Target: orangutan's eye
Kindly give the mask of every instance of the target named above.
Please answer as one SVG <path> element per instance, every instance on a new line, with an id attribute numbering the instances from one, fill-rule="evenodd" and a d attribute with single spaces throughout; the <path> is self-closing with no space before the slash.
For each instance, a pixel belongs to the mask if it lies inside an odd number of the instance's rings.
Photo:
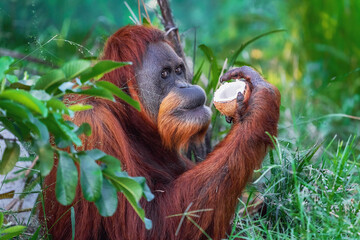
<path id="1" fill-rule="evenodd" d="M 170 75 L 170 69 L 168 68 L 164 68 L 161 73 L 161 78 L 165 79 L 169 77 L 168 76 Z"/>
<path id="2" fill-rule="evenodd" d="M 181 65 L 179 66 L 175 69 L 175 72 L 177 75 L 181 75 L 183 71 L 183 69 Z"/>

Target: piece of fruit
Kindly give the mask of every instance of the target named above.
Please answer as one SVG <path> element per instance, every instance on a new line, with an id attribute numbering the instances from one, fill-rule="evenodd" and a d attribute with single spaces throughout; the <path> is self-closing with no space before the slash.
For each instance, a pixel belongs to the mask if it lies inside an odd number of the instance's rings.
<path id="1" fill-rule="evenodd" d="M 220 88 L 215 91 L 213 101 L 216 108 L 217 109 L 224 115 L 230 117 L 234 117 L 236 113 L 237 105 L 237 96 L 240 91 L 244 96 L 244 99 L 247 99 L 248 95 L 247 93 L 248 89 L 247 84 L 245 81 L 237 79 L 235 82 L 226 82 L 220 86 Z"/>

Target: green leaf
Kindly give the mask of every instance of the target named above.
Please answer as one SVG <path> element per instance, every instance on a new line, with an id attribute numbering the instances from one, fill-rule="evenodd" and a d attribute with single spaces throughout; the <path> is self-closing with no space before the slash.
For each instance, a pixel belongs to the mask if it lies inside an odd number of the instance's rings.
<path id="1" fill-rule="evenodd" d="M 105 217 L 112 216 L 115 212 L 117 208 L 118 202 L 117 192 L 115 188 L 111 182 L 105 178 L 104 177 L 101 193 L 101 195 L 99 199 L 95 201 L 95 204 L 98 209 L 101 216 Z"/>
<path id="2" fill-rule="evenodd" d="M 137 182 L 140 185 L 143 192 L 143 196 L 145 196 L 148 201 L 151 201 L 154 197 L 146 183 L 146 179 L 143 177 L 132 177 L 127 174 L 127 172 L 124 172 L 124 171 L 119 174 L 116 174 L 117 177 L 130 179 Z"/>
<path id="3" fill-rule="evenodd" d="M 98 160 L 104 157 L 105 155 L 106 157 L 106 154 L 100 150 L 98 149 L 94 149 L 90 150 L 83 152 L 86 154 L 94 160 Z"/>
<path id="4" fill-rule="evenodd" d="M 53 166 L 54 162 L 54 153 L 53 149 L 49 143 L 47 143 L 47 144 L 39 146 L 38 150 L 39 162 L 39 168 L 40 172 L 43 177 L 47 176 L 50 172 Z"/>
<path id="5" fill-rule="evenodd" d="M 82 134 L 85 134 L 86 136 L 90 136 L 92 132 L 91 127 L 88 123 L 83 123 L 83 125 L 82 123 L 80 127 L 78 127 L 78 128 L 75 132 L 76 135 L 78 136 Z"/>
<path id="6" fill-rule="evenodd" d="M 17 225 L 17 226 L 10 227 L 2 230 L 0 232 L 2 236 L 0 238 L 2 240 L 12 239 L 13 238 L 20 235 L 21 234 L 25 231 L 26 227 L 24 226 Z M 4 234 L 6 235 L 3 235 Z"/>
<path id="7" fill-rule="evenodd" d="M 22 120 L 26 120 L 32 118 L 34 118 L 29 110 L 29 109 L 18 103 L 14 102 L 10 100 L 0 100 L 0 109 L 2 109 L 6 111 L 6 115 L 9 117 L 10 117 Z"/>
<path id="8" fill-rule="evenodd" d="M 34 138 L 33 137 L 31 134 L 32 127 L 32 123 L 31 123 L 28 121 L 23 122 L 21 121 L 13 121 L 15 120 L 10 118 L 4 117 L 0 117 L 0 120 L 2 123 L 3 128 L 8 130 L 9 131 L 18 138 L 19 141 L 29 141 Z"/>
<path id="9" fill-rule="evenodd" d="M 9 119 L 5 117 L 0 117 L 0 121 L 1 121 L 3 127 L 9 131 L 14 135 L 21 141 L 24 140 L 24 134 L 23 136 L 21 130 L 17 128 L 16 124 L 12 121 L 9 121 Z"/>
<path id="10" fill-rule="evenodd" d="M 109 60 L 102 60 L 104 61 L 100 61 L 87 71 L 83 73 L 80 77 L 82 83 L 83 83 L 88 80 L 94 78 L 98 79 L 102 77 L 105 73 L 111 72 L 113 70 L 123 66 L 130 65 L 133 63 L 129 62 L 116 62 Z"/>
<path id="11" fill-rule="evenodd" d="M 81 141 L 74 132 L 73 134 L 70 128 L 66 125 L 62 127 L 63 123 L 60 123 L 62 122 L 56 120 L 57 118 L 61 118 L 61 116 L 56 116 L 56 119 L 54 115 L 55 114 L 49 114 L 49 115 L 46 119 L 42 119 L 41 122 L 43 122 L 55 138 L 55 142 L 57 146 L 57 147 L 62 148 L 69 147 L 67 146 L 73 145 L 72 138 L 74 134 L 77 139 L 75 139 L 77 143 L 81 142 Z M 71 134 L 71 137 L 68 135 Z"/>
<path id="12" fill-rule="evenodd" d="M 201 62 L 203 63 L 201 63 L 199 68 L 198 69 L 196 73 L 193 77 L 192 82 L 192 84 L 198 84 L 198 82 L 201 76 L 202 72 L 202 68 L 204 64 L 204 61 Z"/>
<path id="13" fill-rule="evenodd" d="M 97 83 L 96 81 L 96 86 L 98 86 L 108 90 L 113 94 L 126 102 L 132 106 L 139 111 L 141 110 L 139 102 L 133 99 L 119 88 L 115 85 L 109 82 L 105 81 L 98 81 Z"/>
<path id="14" fill-rule="evenodd" d="M 50 100 L 46 102 L 46 106 L 47 106 L 50 112 L 53 112 L 61 114 L 65 114 L 71 116 L 73 115 L 62 101 L 59 100 L 54 98 L 51 98 Z"/>
<path id="15" fill-rule="evenodd" d="M 131 178 L 138 182 L 141 186 L 143 190 L 143 196 L 148 200 L 146 201 L 150 201 L 154 199 L 154 195 L 152 193 L 150 189 L 146 183 L 146 179 L 143 177 L 133 177 Z"/>
<path id="16" fill-rule="evenodd" d="M 87 70 L 91 66 L 91 62 L 86 60 L 74 60 L 63 65 L 62 69 L 65 75 L 65 77 L 67 80 L 71 80 Z"/>
<path id="17" fill-rule="evenodd" d="M 11 83 L 15 83 L 19 81 L 17 77 L 18 76 L 6 74 L 5 76 L 7 80 Z"/>
<path id="18" fill-rule="evenodd" d="M 83 194 L 86 200 L 91 201 L 91 202 L 95 201 L 100 197 L 103 178 L 101 169 L 97 163 L 91 157 L 86 154 L 78 154 L 78 156 L 80 160 L 80 181 Z"/>
<path id="19" fill-rule="evenodd" d="M 76 239 L 75 238 L 75 227 L 76 223 L 75 216 L 75 211 L 73 206 L 69 209 L 71 209 L 71 219 L 72 235 L 72 240 Z"/>
<path id="20" fill-rule="evenodd" d="M 144 211 L 136 200 L 134 195 L 130 192 L 129 192 L 127 188 L 123 188 L 123 185 L 119 185 L 117 180 L 115 184 L 114 181 L 112 181 L 113 183 L 118 189 L 122 191 L 122 192 L 125 196 L 135 211 L 144 222 L 145 217 L 145 213 Z"/>
<path id="21" fill-rule="evenodd" d="M 114 186 L 115 186 L 117 190 L 121 191 L 125 196 L 136 212 L 139 216 L 144 222 L 147 229 L 149 229 L 152 227 L 152 223 L 150 219 L 145 218 L 145 213 L 144 211 L 139 204 L 140 199 L 143 194 L 143 186 L 146 185 L 145 181 L 145 179 L 141 177 L 135 178 L 131 177 L 125 172 L 120 172 L 122 173 L 117 172 L 116 176 L 115 176 L 111 174 L 106 174 L 106 175 Z M 150 192 L 149 187 L 148 189 L 147 185 L 145 190 Z M 151 198 L 149 195 L 147 197 Z"/>
<path id="22" fill-rule="evenodd" d="M 108 90 L 103 88 L 97 87 L 99 88 L 91 88 L 86 90 L 82 90 L 78 92 L 77 93 L 77 94 L 81 94 L 86 95 L 99 97 L 111 100 L 112 101 L 114 101 L 114 98 L 111 92 L 111 91 Z"/>
<path id="23" fill-rule="evenodd" d="M 151 25 L 150 20 L 147 19 L 149 18 L 143 17 L 142 20 L 142 25 L 145 26 L 152 27 L 152 23 Z"/>
<path id="24" fill-rule="evenodd" d="M 6 146 L 5 150 L 3 154 L 2 159 L 0 163 L 0 174 L 2 175 L 6 174 L 12 170 L 17 162 L 20 154 L 20 149 L 19 145 L 15 142 L 5 140 Z"/>
<path id="25" fill-rule="evenodd" d="M 203 52 L 207 58 L 211 66 L 211 76 L 209 76 L 209 84 L 206 90 L 207 94 L 208 93 L 216 88 L 221 71 L 217 63 L 217 60 L 213 52 L 210 48 L 203 44 L 202 43 L 199 47 Z"/>
<path id="26" fill-rule="evenodd" d="M 14 101 L 19 103 L 40 114 L 44 117 L 46 117 L 48 113 L 48 111 L 44 104 L 39 100 L 37 99 L 27 92 L 23 90 L 19 90 L 9 89 L 0 93 L 0 99 L 6 99 Z"/>
<path id="27" fill-rule="evenodd" d="M 75 112 L 88 110 L 93 108 L 93 106 L 91 105 L 77 104 L 75 104 L 68 107 L 69 110 L 70 108 L 70 110 Z"/>
<path id="28" fill-rule="evenodd" d="M 0 212 L 0 230 L 2 228 L 3 224 L 4 216 L 2 212 Z"/>
<path id="29" fill-rule="evenodd" d="M 215 61 L 216 63 L 216 57 L 214 55 L 212 49 L 207 46 L 203 44 L 202 44 L 200 45 L 199 46 L 199 47 L 205 55 L 209 62 L 211 63 Z"/>
<path id="30" fill-rule="evenodd" d="M 100 161 L 104 163 L 105 163 L 106 167 L 107 168 L 103 169 L 103 172 L 109 174 L 113 176 L 115 176 L 119 173 L 121 172 L 121 164 L 120 160 L 114 157 L 109 155 L 102 156 L 104 157 L 99 158 L 99 162 Z"/>
<path id="31" fill-rule="evenodd" d="M 55 70 L 51 70 L 51 71 L 47 73 L 39 79 L 37 81 L 34 87 L 34 89 L 38 89 L 47 90 L 47 89 L 55 84 L 62 82 L 65 80 L 65 75 L 62 69 L 56 69 Z"/>
<path id="32" fill-rule="evenodd" d="M 32 136 L 31 130 L 32 129 L 28 126 L 32 124 L 28 121 L 24 122 L 26 123 L 20 121 L 16 121 L 14 125 L 17 129 L 18 130 L 20 135 L 21 135 L 21 139 L 20 137 L 19 140 L 22 139 L 22 141 L 31 141 L 31 138 L 32 140 L 34 136 Z M 36 119 L 35 117 L 34 119 Z"/>
<path id="33" fill-rule="evenodd" d="M 117 176 L 116 179 L 116 183 L 117 183 L 119 187 L 120 185 L 122 190 L 126 189 L 133 197 L 136 202 L 137 202 L 141 199 L 143 192 L 142 186 L 135 180 L 132 177 L 126 176 L 128 174 L 125 173 L 123 172 L 120 174 L 125 174 L 124 177 L 120 176 L 122 177 Z"/>
<path id="34" fill-rule="evenodd" d="M 242 44 L 241 45 L 239 49 L 230 57 L 230 60 L 228 66 L 231 67 L 233 66 L 239 55 L 245 48 L 247 46 L 253 42 L 263 37 L 271 34 L 286 31 L 283 29 L 277 29 L 279 30 L 275 30 L 264 33 L 257 36 Z"/>
<path id="35" fill-rule="evenodd" d="M 46 125 L 36 118 L 33 118 L 30 124 L 28 124 L 33 133 L 35 133 L 40 139 L 43 144 L 44 142 L 44 144 L 49 142 L 49 132 L 47 127 L 46 126 Z"/>
<path id="36" fill-rule="evenodd" d="M 37 240 L 38 238 L 39 233 L 42 227 L 40 226 L 39 226 L 36 231 L 32 236 L 30 239 L 31 240 Z"/>
<path id="37" fill-rule="evenodd" d="M 51 114 L 46 120 L 46 124 L 52 133 L 53 132 L 55 135 L 55 137 L 60 137 L 69 140 L 75 144 L 76 145 L 81 147 L 82 143 L 78 136 L 77 136 L 75 132 L 78 129 L 71 129 L 71 125 L 69 125 L 69 122 L 65 122 L 60 115 L 56 114 Z"/>
<path id="38" fill-rule="evenodd" d="M 55 190 L 57 199 L 60 203 L 64 205 L 68 205 L 72 203 L 75 197 L 77 184 L 78 184 L 78 172 L 73 160 L 68 153 L 63 151 L 59 151 L 59 162 L 57 170 L 57 174 Z"/>
<path id="39" fill-rule="evenodd" d="M 13 226 L 2 230 L 1 233 L 4 234 L 9 234 L 18 233 L 19 236 L 26 228 L 27 227 L 23 226 L 17 225 L 18 226 Z"/>
<path id="40" fill-rule="evenodd" d="M 145 227 L 148 231 L 149 230 L 152 228 L 152 221 L 149 219 L 145 217 L 144 216 L 143 222 L 144 221 Z"/>
<path id="41" fill-rule="evenodd" d="M 0 80 L 2 80 L 5 76 L 5 72 L 9 69 L 10 65 L 14 62 L 14 59 L 8 56 L 5 56 L 0 58 Z"/>

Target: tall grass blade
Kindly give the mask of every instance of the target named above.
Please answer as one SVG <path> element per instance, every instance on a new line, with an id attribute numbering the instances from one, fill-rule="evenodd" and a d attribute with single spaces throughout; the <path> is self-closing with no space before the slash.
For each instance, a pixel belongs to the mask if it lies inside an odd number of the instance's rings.
<path id="1" fill-rule="evenodd" d="M 242 44 L 241 45 L 239 49 L 234 53 L 230 59 L 229 63 L 229 67 L 232 67 L 236 61 L 239 55 L 247 46 L 255 41 L 264 37 L 268 35 L 276 33 L 286 31 L 283 29 L 277 29 L 279 30 L 275 30 L 264 33 L 257 36 L 253 38 Z"/>

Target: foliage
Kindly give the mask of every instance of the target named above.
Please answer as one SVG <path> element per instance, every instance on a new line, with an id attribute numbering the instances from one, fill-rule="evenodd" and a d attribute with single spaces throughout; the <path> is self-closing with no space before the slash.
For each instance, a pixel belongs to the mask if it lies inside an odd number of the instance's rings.
<path id="1" fill-rule="evenodd" d="M 121 98 L 135 108 L 140 110 L 139 104 L 114 85 L 104 81 L 99 80 L 104 74 L 117 68 L 131 63 L 107 61 L 96 61 L 93 66 L 90 60 L 77 60 L 66 63 L 60 68 L 51 71 L 39 78 L 34 77 L 18 80 L 16 76 L 12 74 L 15 70 L 11 64 L 15 61 L 9 57 L 1 57 L 0 62 L 0 79 L 1 83 L 0 96 L 0 120 L 5 129 L 12 133 L 17 139 L 10 139 L 0 136 L 7 144 L 0 163 L 0 174 L 6 174 L 11 171 L 19 160 L 20 152 L 19 141 L 29 143 L 32 150 L 39 160 L 39 169 L 42 177 L 48 175 L 54 166 L 54 153 L 57 157 L 59 162 L 57 169 L 57 179 L 55 188 L 57 200 L 64 205 L 69 205 L 74 201 L 78 180 L 78 166 L 80 173 L 80 183 L 83 195 L 86 200 L 94 202 L 102 216 L 112 216 L 117 207 L 117 192 L 122 192 L 126 197 L 140 217 L 144 220 L 147 228 L 151 228 L 151 221 L 145 218 L 144 210 L 139 205 L 140 198 L 144 196 L 148 201 L 154 197 L 142 177 L 131 177 L 121 170 L 120 161 L 96 149 L 88 151 L 78 151 L 77 147 L 82 145 L 80 138 L 82 134 L 89 136 L 91 132 L 91 127 L 87 122 L 78 127 L 63 117 L 65 115 L 69 118 L 73 117 L 76 112 L 91 109 L 92 106 L 78 104 L 67 106 L 61 101 L 65 94 L 78 94 L 108 99 L 110 101 L 115 101 L 114 96 Z M 51 133 L 53 140 L 49 139 Z"/>
<path id="2" fill-rule="evenodd" d="M 4 215 L 1 211 L 0 213 L 0 240 L 4 240 L 11 239 L 18 236 L 22 234 L 22 232 L 27 228 L 24 226 L 20 226 L 20 225 L 9 227 L 8 228 L 4 222 Z"/>
<path id="3" fill-rule="evenodd" d="M 281 239 L 355 239 L 359 239 L 360 207 L 360 196 L 359 157 L 356 153 L 355 144 L 358 139 L 351 136 L 346 142 L 340 141 L 336 144 L 334 139 L 327 145 L 319 144 L 305 151 L 296 151 L 290 152 L 277 140 L 275 151 L 272 151 L 268 160 L 262 170 L 262 176 L 258 181 L 263 182 L 259 191 L 263 196 L 267 211 L 262 215 L 257 214 L 251 216 L 246 214 L 237 216 L 232 234 L 228 239 L 235 239 L 244 234 L 255 239 L 263 239 L 263 237 Z M 327 151 L 335 144 L 337 148 L 335 155 Z M 236 232 L 237 228 L 242 229 Z"/>

